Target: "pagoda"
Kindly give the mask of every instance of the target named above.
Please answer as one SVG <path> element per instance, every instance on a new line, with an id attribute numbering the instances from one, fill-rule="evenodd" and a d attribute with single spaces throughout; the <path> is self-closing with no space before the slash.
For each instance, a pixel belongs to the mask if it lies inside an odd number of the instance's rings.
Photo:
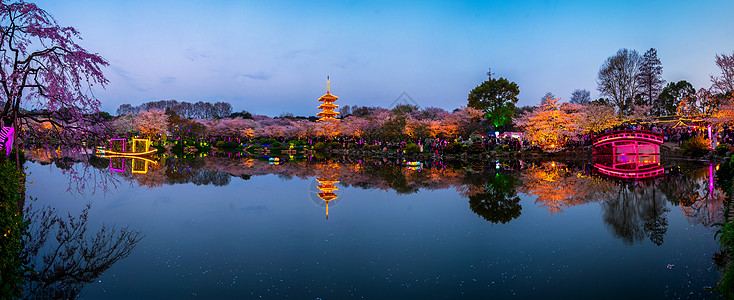
<path id="1" fill-rule="evenodd" d="M 329 93 L 329 78 L 327 75 L 327 93 L 318 99 L 324 103 L 318 106 L 318 108 L 323 110 L 316 115 L 321 117 L 316 121 L 340 121 L 334 117 L 340 113 L 333 110 L 339 106 L 332 103 L 339 98 Z"/>

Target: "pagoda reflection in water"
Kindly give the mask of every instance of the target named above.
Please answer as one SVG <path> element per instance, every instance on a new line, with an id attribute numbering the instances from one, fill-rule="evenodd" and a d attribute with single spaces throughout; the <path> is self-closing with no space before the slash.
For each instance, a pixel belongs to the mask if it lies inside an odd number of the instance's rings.
<path id="1" fill-rule="evenodd" d="M 338 187 L 334 185 L 340 181 L 334 179 L 334 180 L 323 178 L 317 178 L 318 185 L 317 186 L 320 192 L 316 194 L 325 204 L 326 213 L 326 217 L 328 220 L 329 212 L 329 203 L 337 199 L 338 195 L 334 192 L 338 190 Z"/>

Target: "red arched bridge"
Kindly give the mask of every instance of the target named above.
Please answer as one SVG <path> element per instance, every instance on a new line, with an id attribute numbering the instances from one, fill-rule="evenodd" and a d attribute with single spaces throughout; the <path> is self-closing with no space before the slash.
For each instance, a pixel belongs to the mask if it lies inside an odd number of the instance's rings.
<path id="1" fill-rule="evenodd" d="M 618 130 L 601 134 L 594 137 L 592 141 L 594 148 L 600 147 L 610 143 L 621 142 L 629 142 L 634 141 L 662 145 L 664 141 L 662 133 L 645 130 Z"/>
<path id="2" fill-rule="evenodd" d="M 656 177 L 664 174 L 665 170 L 660 163 L 660 146 L 665 141 L 661 133 L 643 130 L 619 130 L 602 134 L 594 137 L 593 141 L 594 167 L 598 172 L 609 176 L 626 179 L 631 179 L 635 180 Z"/>

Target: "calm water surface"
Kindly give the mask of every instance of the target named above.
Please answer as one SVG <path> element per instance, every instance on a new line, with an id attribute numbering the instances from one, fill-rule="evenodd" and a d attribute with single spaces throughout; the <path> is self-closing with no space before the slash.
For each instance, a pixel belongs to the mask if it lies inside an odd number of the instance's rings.
<path id="1" fill-rule="evenodd" d="M 717 250 L 711 225 L 721 219 L 721 192 L 711 186 L 710 175 L 715 166 L 707 164 L 680 165 L 668 162 L 665 176 L 645 181 L 618 181 L 595 174 L 589 164 L 550 162 L 495 162 L 458 165 L 424 164 L 420 172 L 391 162 L 330 160 L 288 162 L 278 165 L 246 158 L 211 157 L 191 159 L 168 158 L 148 167 L 146 174 L 130 172 L 143 169 L 130 161 L 114 162 L 114 168 L 124 172 L 109 171 L 109 161 L 94 160 L 83 189 L 56 164 L 28 163 L 29 179 L 28 194 L 38 199 L 33 206 L 52 206 L 62 214 L 78 215 L 91 202 L 88 221 L 90 235 L 103 225 L 134 228 L 145 235 L 128 257 L 118 261 L 81 291 L 84 299 L 159 298 L 294 298 L 298 299 L 393 298 L 493 298 L 503 299 L 572 298 L 602 299 L 637 298 L 716 298 L 707 288 L 715 285 L 720 276 L 711 258 Z M 65 164 L 79 171 L 85 170 L 81 164 Z"/>

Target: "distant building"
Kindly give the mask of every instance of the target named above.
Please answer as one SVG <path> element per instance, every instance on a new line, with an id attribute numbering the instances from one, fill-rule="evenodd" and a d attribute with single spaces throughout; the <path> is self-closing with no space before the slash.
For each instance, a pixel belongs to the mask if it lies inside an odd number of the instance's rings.
<path id="1" fill-rule="evenodd" d="M 319 98 L 319 101 L 325 102 L 317 107 L 319 109 L 323 110 L 316 115 L 320 117 L 317 121 L 339 121 L 339 119 L 334 118 L 340 113 L 333 110 L 340 106 L 332 103 L 338 99 L 338 97 L 331 94 L 329 90 L 330 86 L 329 78 L 327 76 L 327 93 Z"/>

